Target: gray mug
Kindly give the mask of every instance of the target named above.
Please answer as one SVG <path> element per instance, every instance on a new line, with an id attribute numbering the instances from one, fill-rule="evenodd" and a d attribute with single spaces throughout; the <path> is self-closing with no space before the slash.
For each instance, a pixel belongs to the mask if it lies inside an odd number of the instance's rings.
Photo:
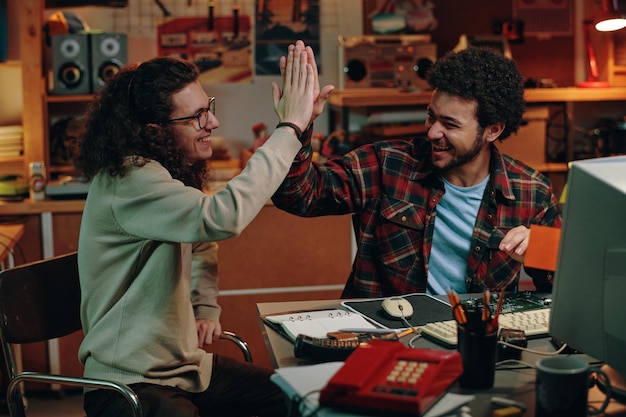
<path id="1" fill-rule="evenodd" d="M 584 417 L 590 415 L 596 415 L 604 412 L 611 398 L 611 386 L 608 376 L 598 367 L 591 367 L 588 362 L 580 358 L 572 356 L 555 356 L 539 359 L 536 364 L 536 394 L 535 417 Z M 587 405 L 588 392 L 590 385 L 589 379 L 594 373 L 606 381 L 605 399 L 600 409 L 592 409 Z"/>

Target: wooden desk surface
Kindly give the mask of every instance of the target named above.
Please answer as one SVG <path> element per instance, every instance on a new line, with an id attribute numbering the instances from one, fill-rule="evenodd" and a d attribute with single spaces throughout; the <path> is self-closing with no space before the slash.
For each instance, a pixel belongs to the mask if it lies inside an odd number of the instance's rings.
<path id="1" fill-rule="evenodd" d="M 24 232 L 25 228 L 23 224 L 0 224 L 0 264 L 2 264 L 8 255 L 13 252 L 14 249 L 18 243 Z"/>
<path id="2" fill-rule="evenodd" d="M 462 389 L 456 384 L 451 387 L 449 391 L 464 394 L 473 394 L 476 398 L 470 403 L 472 417 L 492 417 L 494 409 L 491 404 L 491 397 L 496 396 L 509 398 L 526 404 L 528 408 L 522 415 L 534 417 L 535 402 L 535 369 L 528 367 L 521 367 L 513 369 L 497 369 L 494 387 L 488 390 L 474 391 Z M 341 308 L 340 304 L 341 300 L 317 300 L 313 301 L 258 303 L 257 308 L 261 329 L 271 358 L 276 368 L 281 367 L 307 365 L 312 363 L 294 357 L 292 344 L 262 322 L 260 316 L 279 313 L 287 311 L 314 310 L 332 308 Z M 550 343 L 548 338 L 528 340 L 528 348 L 538 352 L 549 354 L 555 350 Z M 626 405 L 612 400 L 604 415 L 609 416 L 626 416 Z M 589 404 L 594 407 L 600 407 L 604 399 L 603 393 L 595 387 L 589 391 Z M 543 355 L 537 353 L 523 352 L 521 360 L 525 363 L 532 365 Z M 440 349 L 445 349 L 423 337 L 415 344 L 417 348 Z M 586 360 L 594 363 L 594 359 L 586 355 L 580 355 Z M 412 336 L 407 336 L 407 340 Z"/>

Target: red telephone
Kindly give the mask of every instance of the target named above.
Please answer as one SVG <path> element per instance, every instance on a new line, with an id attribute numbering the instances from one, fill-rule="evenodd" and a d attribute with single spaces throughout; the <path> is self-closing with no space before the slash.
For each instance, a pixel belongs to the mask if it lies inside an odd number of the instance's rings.
<path id="1" fill-rule="evenodd" d="M 368 343 L 360 345 L 346 360 L 344 364 L 321 391 L 319 400 L 321 404 L 351 410 L 363 409 L 416 414 L 422 414 L 439 399 L 445 391 L 463 372 L 460 352 L 452 351 L 407 348 L 402 342 L 394 341 L 373 340 Z"/>

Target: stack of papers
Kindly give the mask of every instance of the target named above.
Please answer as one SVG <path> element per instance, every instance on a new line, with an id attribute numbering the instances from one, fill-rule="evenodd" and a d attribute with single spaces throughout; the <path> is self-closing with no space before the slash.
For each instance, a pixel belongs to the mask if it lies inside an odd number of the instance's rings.
<path id="1" fill-rule="evenodd" d="M 10 125 L 6 126 L 0 126 L 0 157 L 18 157 L 22 155 L 23 151 L 23 129 L 21 125 Z"/>

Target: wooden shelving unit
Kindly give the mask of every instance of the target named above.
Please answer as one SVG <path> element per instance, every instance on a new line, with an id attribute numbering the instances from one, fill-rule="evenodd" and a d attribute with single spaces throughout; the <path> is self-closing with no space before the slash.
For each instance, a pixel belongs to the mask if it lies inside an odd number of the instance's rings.
<path id="1" fill-rule="evenodd" d="M 332 93 L 329 98 L 329 105 L 339 108 L 377 107 L 392 106 L 413 106 L 428 105 L 431 95 L 431 91 L 413 92 L 405 92 L 393 89 L 364 88 L 362 89 L 340 90 Z M 599 88 L 595 89 L 591 88 L 563 87 L 565 88 L 549 88 L 529 89 L 525 90 L 525 98 L 528 103 L 553 103 L 576 102 L 611 101 L 626 101 L 626 87 Z"/>
<path id="2" fill-rule="evenodd" d="M 373 88 L 359 88 L 334 91 L 329 98 L 331 111 L 329 119 L 329 131 L 335 130 L 338 126 L 336 113 L 339 113 L 341 129 L 346 132 L 350 132 L 350 112 L 359 109 L 375 109 L 379 110 L 387 108 L 391 110 L 405 107 L 419 109 L 428 105 L 432 93 L 428 91 L 414 92 L 406 92 L 395 89 Z M 563 87 L 565 88 L 542 88 L 525 90 L 525 99 L 528 104 L 543 104 L 561 106 L 567 114 L 572 104 L 586 102 L 615 102 L 626 101 L 626 87 L 592 88 Z M 567 163 L 546 163 L 535 167 L 539 170 L 545 172 L 567 172 Z M 571 152 L 568 152 L 568 160 L 572 159 Z"/>

